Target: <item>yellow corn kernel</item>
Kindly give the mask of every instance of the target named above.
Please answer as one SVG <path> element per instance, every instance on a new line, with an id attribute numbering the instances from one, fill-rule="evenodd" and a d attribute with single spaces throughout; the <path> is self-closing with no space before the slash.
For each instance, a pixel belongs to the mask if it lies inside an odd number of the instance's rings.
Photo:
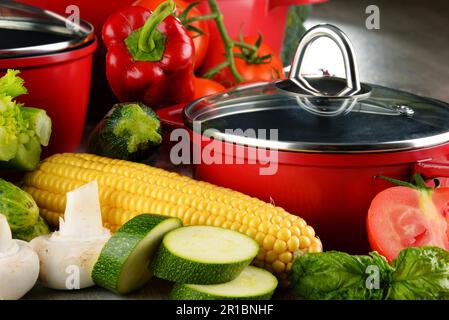
<path id="1" fill-rule="evenodd" d="M 285 252 L 287 249 L 287 245 L 285 241 L 278 239 L 277 239 L 274 244 L 273 248 L 274 252 L 276 252 L 278 254 Z"/>
<path id="2" fill-rule="evenodd" d="M 276 238 L 272 235 L 267 235 L 263 241 L 263 248 L 268 251 L 273 249 L 274 243 L 276 240 Z"/>
<path id="3" fill-rule="evenodd" d="M 266 234 L 262 232 L 257 232 L 254 238 L 258 243 L 262 245 L 263 243 L 264 238 L 265 240 Z"/>
<path id="4" fill-rule="evenodd" d="M 230 228 L 231 230 L 238 231 L 240 229 L 241 225 L 240 223 L 235 221 L 236 222 L 233 222 Z"/>
<path id="5" fill-rule="evenodd" d="M 309 237 L 305 236 L 301 236 L 297 239 L 299 239 L 299 247 L 302 249 L 308 248 L 311 244 L 311 241 Z"/>
<path id="6" fill-rule="evenodd" d="M 292 234 L 290 230 L 288 228 L 284 227 L 280 229 L 277 235 L 277 239 L 278 238 L 284 241 L 288 241 L 292 236 Z"/>
<path id="7" fill-rule="evenodd" d="M 287 264 L 287 263 L 291 262 L 293 257 L 292 253 L 287 251 L 288 252 L 285 252 L 279 255 L 278 257 L 280 261 Z"/>
<path id="8" fill-rule="evenodd" d="M 291 252 L 294 252 L 299 249 L 300 245 L 300 242 L 298 238 L 299 237 L 293 236 L 287 241 L 288 250 Z"/>
<path id="9" fill-rule="evenodd" d="M 256 234 L 257 234 L 257 230 L 254 228 L 250 227 L 246 230 L 245 234 L 254 239 Z"/>
<path id="10" fill-rule="evenodd" d="M 274 262 L 273 261 L 272 267 L 274 272 L 277 273 L 281 273 L 285 271 L 286 265 L 282 262 L 278 260 Z"/>
<path id="11" fill-rule="evenodd" d="M 276 260 L 278 256 L 274 251 L 270 250 L 271 251 L 266 252 L 265 257 L 265 261 L 268 263 L 272 263 Z"/>

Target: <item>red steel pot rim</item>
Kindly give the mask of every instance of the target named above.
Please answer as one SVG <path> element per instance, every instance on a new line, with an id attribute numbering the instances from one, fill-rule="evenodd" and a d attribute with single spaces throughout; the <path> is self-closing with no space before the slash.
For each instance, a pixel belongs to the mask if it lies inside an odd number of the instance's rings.
<path id="1" fill-rule="evenodd" d="M 449 143 L 445 143 L 439 145 L 411 150 L 370 153 L 327 153 L 301 152 L 277 150 L 277 163 L 284 164 L 307 166 L 334 167 L 361 167 L 385 165 L 396 165 L 402 163 L 416 164 L 421 162 L 436 161 L 449 162 Z M 200 141 L 200 149 L 203 150 L 205 146 L 215 150 L 221 150 L 222 157 L 236 156 L 238 148 L 245 159 L 256 161 L 259 166 L 258 159 L 254 159 L 252 155 L 258 154 L 253 151 L 258 149 L 252 146 L 245 146 L 233 144 L 228 142 L 211 139 L 190 130 L 192 139 L 192 143 L 198 146 Z M 227 154 L 226 151 L 233 149 L 233 154 Z"/>
<path id="2" fill-rule="evenodd" d="M 70 61 L 79 59 L 91 54 L 96 50 L 98 45 L 98 41 L 96 37 L 90 42 L 84 45 L 83 46 L 66 51 L 58 52 L 42 55 L 14 58 L 0 58 L 0 69 L 10 68 L 14 68 L 35 67 L 42 66 Z"/>

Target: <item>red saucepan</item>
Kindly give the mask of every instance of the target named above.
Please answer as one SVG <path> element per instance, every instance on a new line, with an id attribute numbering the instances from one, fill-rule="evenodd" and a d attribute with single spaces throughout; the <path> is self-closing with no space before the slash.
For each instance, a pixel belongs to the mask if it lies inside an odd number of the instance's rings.
<path id="1" fill-rule="evenodd" d="M 97 44 L 92 25 L 82 20 L 79 26 L 57 14 L 14 1 L 4 0 L 0 4 L 0 75 L 4 74 L 8 68 L 20 70 L 20 76 L 24 79 L 28 94 L 22 96 L 17 99 L 31 107 L 38 107 L 46 110 L 52 120 L 53 130 L 49 147 L 44 150 L 46 154 L 75 151 L 80 144 L 83 132 L 89 97 L 92 69 L 92 58 Z"/>
<path id="2" fill-rule="evenodd" d="M 384 87 L 360 83 L 357 71 L 356 59 L 350 42 L 342 31 L 331 25 L 320 25 L 311 29 L 302 39 L 298 47 L 289 79 L 271 83 L 256 84 L 201 99 L 190 104 L 183 111 L 184 122 L 193 137 L 193 146 L 196 178 L 235 189 L 273 203 L 303 217 L 314 227 L 328 249 L 334 249 L 365 253 L 368 248 L 365 224 L 366 213 L 374 196 L 391 185 L 375 177 L 382 175 L 408 181 L 417 166 L 428 178 L 445 172 L 437 169 L 449 162 L 449 105 L 439 101 Z M 301 76 L 301 62 L 311 43 L 322 36 L 332 39 L 342 51 L 346 72 L 346 79 L 325 76 L 308 78 Z M 170 112 L 172 125 L 176 126 L 176 112 L 175 108 Z M 437 162 L 440 166 L 432 166 L 430 162 Z"/>

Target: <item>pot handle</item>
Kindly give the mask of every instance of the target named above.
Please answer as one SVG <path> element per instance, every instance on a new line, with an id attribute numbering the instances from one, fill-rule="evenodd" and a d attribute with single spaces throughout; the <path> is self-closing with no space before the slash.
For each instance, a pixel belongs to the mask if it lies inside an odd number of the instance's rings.
<path id="1" fill-rule="evenodd" d="M 425 161 L 415 164 L 414 169 L 414 173 L 417 174 L 417 173 L 422 175 L 424 179 L 428 180 L 429 179 L 440 177 L 449 178 L 449 162 L 426 161 Z"/>
<path id="2" fill-rule="evenodd" d="M 183 128 L 184 126 L 183 120 L 182 117 L 182 113 L 185 106 L 186 105 L 182 103 L 180 104 L 179 104 L 164 108 L 157 110 L 156 112 L 160 119 L 163 125 L 165 125 L 174 128 Z"/>
<path id="3" fill-rule="evenodd" d="M 335 96 L 342 97 L 352 97 L 362 90 L 358 71 L 356 56 L 352 45 L 345 33 L 335 26 L 328 24 L 320 24 L 308 30 L 301 39 L 297 47 L 295 55 L 292 64 L 289 79 L 311 95 L 323 98 L 327 96 L 325 92 L 322 92 L 313 87 L 302 75 L 302 71 L 303 67 L 302 63 L 308 50 L 314 41 L 322 37 L 326 37 L 334 41 L 341 51 L 344 62 L 346 78 L 346 87 Z"/>

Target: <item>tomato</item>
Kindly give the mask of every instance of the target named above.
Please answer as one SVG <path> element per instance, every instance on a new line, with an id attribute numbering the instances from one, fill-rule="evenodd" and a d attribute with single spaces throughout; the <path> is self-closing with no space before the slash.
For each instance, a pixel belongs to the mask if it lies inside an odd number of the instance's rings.
<path id="1" fill-rule="evenodd" d="M 419 189 L 403 186 L 399 186 L 387 189 L 378 194 L 372 202 L 367 217 L 367 229 L 369 239 L 372 249 L 377 251 L 384 256 L 390 261 L 396 258 L 401 250 L 408 247 L 433 246 L 437 246 L 449 250 L 449 188 L 427 189 L 423 188 Z"/>
<path id="2" fill-rule="evenodd" d="M 194 82 L 195 90 L 194 95 L 194 99 L 198 99 L 209 95 L 218 93 L 226 91 L 226 88 L 219 83 L 208 79 L 195 77 Z"/>
<path id="3" fill-rule="evenodd" d="M 284 78 L 283 64 L 278 56 L 268 44 L 262 42 L 256 54 L 260 58 L 271 54 L 271 58 L 264 59 L 259 63 L 251 63 L 240 57 L 235 57 L 235 61 L 236 67 L 241 76 L 245 79 L 244 82 L 249 83 L 263 81 L 271 81 Z M 221 39 L 215 39 L 210 43 L 207 56 L 200 71 L 203 74 L 212 68 L 226 61 L 224 46 Z M 212 78 L 216 81 L 229 88 L 235 86 L 237 83 L 229 68 L 224 68 Z M 257 37 L 248 36 L 243 38 L 243 42 L 253 45 L 257 43 Z M 236 46 L 232 51 L 237 54 L 243 54 L 242 49 Z"/>
<path id="4" fill-rule="evenodd" d="M 206 56 L 208 50 L 209 44 L 209 34 L 208 25 L 206 20 L 201 21 L 197 21 L 190 23 L 191 27 L 201 30 L 203 34 L 199 34 L 199 33 L 189 28 L 181 18 L 181 21 L 187 29 L 189 33 L 193 40 L 195 48 L 195 70 L 199 68 L 202 64 Z M 162 3 L 166 0 L 138 0 L 132 5 L 136 5 L 144 7 L 153 11 Z M 177 7 L 176 12 L 176 16 L 179 18 L 189 4 L 182 0 L 175 0 L 176 5 Z M 189 12 L 187 16 L 188 20 L 190 18 L 201 16 L 203 14 L 194 6 Z"/>

